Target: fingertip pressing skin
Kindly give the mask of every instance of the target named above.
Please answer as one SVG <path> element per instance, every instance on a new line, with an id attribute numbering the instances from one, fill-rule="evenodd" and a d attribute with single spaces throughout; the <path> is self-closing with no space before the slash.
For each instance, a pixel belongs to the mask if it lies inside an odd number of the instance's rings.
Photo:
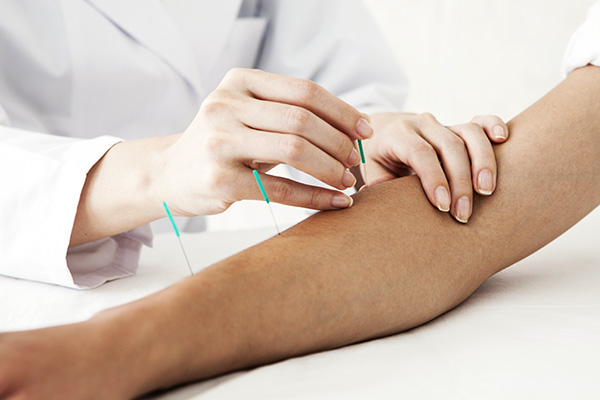
<path id="1" fill-rule="evenodd" d="M 471 203 L 472 205 L 471 199 L 467 196 L 461 196 L 456 203 L 454 216 L 456 220 L 462 223 L 466 224 L 471 216 Z"/>
<path id="2" fill-rule="evenodd" d="M 500 117 L 493 115 L 478 115 L 470 121 L 479 125 L 483 128 L 490 140 L 491 140 L 497 143 L 501 143 L 505 142 L 508 138 L 509 134 L 509 130 L 507 125 Z"/>
<path id="3" fill-rule="evenodd" d="M 488 196 L 492 194 L 495 188 L 494 179 L 492 172 L 488 169 L 484 169 L 479 172 L 477 180 L 477 184 L 476 186 L 478 190 L 479 194 Z"/>
<path id="4" fill-rule="evenodd" d="M 353 203 L 353 198 L 346 195 L 342 193 L 338 193 L 333 196 L 332 201 L 332 207 L 339 209 L 348 208 L 352 207 Z"/>
<path id="5" fill-rule="evenodd" d="M 449 212 L 450 208 L 450 204 L 451 202 L 449 192 L 447 188 L 443 186 L 439 186 L 434 192 L 434 196 L 436 200 L 436 206 L 440 211 L 445 212 Z"/>
<path id="6" fill-rule="evenodd" d="M 507 129 L 505 131 L 505 128 L 500 125 L 495 125 L 493 128 L 493 134 L 496 139 L 500 141 L 504 141 L 507 140 L 508 136 Z"/>

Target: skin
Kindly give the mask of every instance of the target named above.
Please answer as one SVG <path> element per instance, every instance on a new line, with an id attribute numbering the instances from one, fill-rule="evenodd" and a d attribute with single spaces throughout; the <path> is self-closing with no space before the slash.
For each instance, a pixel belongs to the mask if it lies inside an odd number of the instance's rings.
<path id="1" fill-rule="evenodd" d="M 94 394 L 111 399 L 130 398 L 149 391 L 238 369 L 396 333 L 422 324 L 460 304 L 487 278 L 550 242 L 600 204 L 600 181 L 596 175 L 600 152 L 600 67 L 587 67 L 574 71 L 562 84 L 510 122 L 511 141 L 496 149 L 498 164 L 498 179 L 503 181 L 493 196 L 474 196 L 476 212 L 467 226 L 430 206 L 416 176 L 396 179 L 366 189 L 355 195 L 355 206 L 341 211 L 320 213 L 280 235 L 219 263 L 163 291 L 133 303 L 105 311 L 83 323 L 0 336 L 0 397 L 13 400 L 44 397 L 81 398 Z"/>
<path id="2" fill-rule="evenodd" d="M 371 164 L 381 166 L 368 173 L 372 184 L 415 172 L 421 179 L 431 202 L 444 212 L 451 210 L 456 219 L 466 223 L 471 214 L 473 187 L 481 194 L 491 195 L 495 187 L 496 163 L 490 140 L 499 143 L 506 141 L 509 130 L 500 118 L 493 116 L 479 116 L 472 123 L 446 128 L 430 115 L 385 114 L 373 116 L 372 126 L 369 118 L 313 82 L 253 70 L 233 69 L 225 77 L 217 89 L 206 98 L 198 114 L 183 134 L 121 142 L 109 150 L 86 176 L 69 244 L 75 246 L 124 232 L 164 217 L 162 202 L 166 202 L 174 215 L 190 216 L 216 214 L 224 211 L 237 200 L 262 198 L 252 174 L 253 169 L 258 170 L 271 201 L 289 205 L 324 210 L 347 208 L 352 205 L 352 199 L 339 191 L 355 185 L 357 178 L 348 170 L 359 163 L 360 157 L 352 143 L 357 139 L 371 138 L 365 145 Z M 335 189 L 304 185 L 298 182 L 265 174 L 279 163 L 288 164 L 330 185 Z M 487 185 L 471 177 L 480 175 L 482 170 L 490 171 Z M 456 204 L 469 200 L 462 208 Z M 373 125 L 379 134 L 374 135 Z"/>

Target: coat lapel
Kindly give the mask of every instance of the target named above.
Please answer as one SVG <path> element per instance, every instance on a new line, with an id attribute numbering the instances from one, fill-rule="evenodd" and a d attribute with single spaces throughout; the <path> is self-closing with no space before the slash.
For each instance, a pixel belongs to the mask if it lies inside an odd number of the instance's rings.
<path id="1" fill-rule="evenodd" d="M 232 1 L 218 0 L 205 1 L 177 0 L 184 7 L 189 7 L 188 18 L 198 17 L 198 36 L 191 37 L 178 26 L 179 21 L 174 20 L 160 0 L 86 0 L 96 9 L 117 26 L 162 59 L 175 70 L 202 96 L 206 96 L 202 84 L 202 76 L 219 54 L 227 39 L 229 33 L 223 31 L 228 21 L 230 29 L 237 16 L 241 1 L 237 0 Z M 195 49 L 202 43 L 202 49 Z"/>
<path id="2" fill-rule="evenodd" d="M 183 33 L 187 44 L 191 49 L 201 73 L 201 78 L 206 79 L 211 73 L 218 59 L 221 55 L 229 39 L 240 10 L 242 0 L 164 0 L 165 5 L 173 19 L 179 31 Z"/>

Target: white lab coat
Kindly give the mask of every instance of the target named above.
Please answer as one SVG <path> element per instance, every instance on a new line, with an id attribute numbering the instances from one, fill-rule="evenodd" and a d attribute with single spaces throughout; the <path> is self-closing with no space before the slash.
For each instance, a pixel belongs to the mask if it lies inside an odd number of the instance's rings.
<path id="1" fill-rule="evenodd" d="M 572 37 L 568 45 L 563 62 L 563 69 L 565 76 L 577 68 L 589 65 L 600 66 L 600 0 L 598 0 L 592 6 L 588 12 L 586 20 L 576 31 Z"/>
<path id="2" fill-rule="evenodd" d="M 363 5 L 357 0 L 108 0 L 6 0 L 0 2 L 0 166 L 2 173 L 2 195 L 0 199 L 0 274 L 72 287 L 86 288 L 98 286 L 106 281 L 134 273 L 142 244 L 151 245 L 151 231 L 145 227 L 68 250 L 69 239 L 82 187 L 87 173 L 109 148 L 120 140 L 182 132 L 194 117 L 202 102 L 231 67 L 253 67 L 276 73 L 311 79 L 365 112 L 396 111 L 407 92 L 406 82 Z M 223 226 L 240 228 L 239 221 L 252 214 L 238 208 L 226 213 Z"/>

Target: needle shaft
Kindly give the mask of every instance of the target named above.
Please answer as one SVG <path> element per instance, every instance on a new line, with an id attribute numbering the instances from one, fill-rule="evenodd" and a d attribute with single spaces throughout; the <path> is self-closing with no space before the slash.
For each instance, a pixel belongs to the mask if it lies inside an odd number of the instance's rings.
<path id="1" fill-rule="evenodd" d="M 194 275 L 193 271 L 186 252 L 180 237 L 180 234 L 178 229 L 172 216 L 168 207 L 165 202 L 162 202 L 168 217 L 176 234 L 178 240 L 186 261 L 188 267 L 191 274 L 192 275 Z"/>
<path id="2" fill-rule="evenodd" d="M 256 180 L 261 192 L 264 199 L 267 204 L 275 226 L 278 233 L 279 236 L 281 233 L 275 218 L 272 208 L 270 204 L 270 201 L 265 190 L 259 175 L 257 171 L 253 169 L 253 174 Z"/>
<path id="3" fill-rule="evenodd" d="M 191 275 L 194 275 L 193 271 L 186 252 L 182 242 L 180 236 L 177 237 L 183 253 L 189 270 Z"/>

